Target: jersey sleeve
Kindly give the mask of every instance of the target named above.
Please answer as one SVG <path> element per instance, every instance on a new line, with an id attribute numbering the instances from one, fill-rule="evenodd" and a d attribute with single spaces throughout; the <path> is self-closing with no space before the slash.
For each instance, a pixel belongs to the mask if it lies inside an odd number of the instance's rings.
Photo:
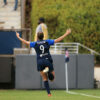
<path id="1" fill-rule="evenodd" d="M 36 43 L 37 42 L 30 42 L 30 47 L 33 48 L 31 47 L 35 48 L 34 47 Z"/>
<path id="2" fill-rule="evenodd" d="M 50 45 L 54 45 L 54 40 L 48 39 L 47 41 L 49 44 Z"/>

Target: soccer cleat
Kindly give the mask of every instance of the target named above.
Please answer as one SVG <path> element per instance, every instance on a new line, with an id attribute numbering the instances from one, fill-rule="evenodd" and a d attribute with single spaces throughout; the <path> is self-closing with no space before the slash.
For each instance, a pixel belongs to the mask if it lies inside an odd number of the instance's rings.
<path id="1" fill-rule="evenodd" d="M 44 73 L 48 73 L 49 72 L 49 68 L 47 66 L 43 71 Z"/>
<path id="2" fill-rule="evenodd" d="M 48 97 L 51 97 L 53 95 L 49 94 L 48 93 Z"/>

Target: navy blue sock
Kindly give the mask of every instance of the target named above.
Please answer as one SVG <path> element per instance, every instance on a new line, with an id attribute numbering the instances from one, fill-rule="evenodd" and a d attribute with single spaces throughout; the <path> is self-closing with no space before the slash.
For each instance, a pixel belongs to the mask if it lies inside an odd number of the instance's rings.
<path id="1" fill-rule="evenodd" d="M 48 94 L 50 94 L 50 90 L 48 81 L 44 81 L 44 85 L 46 89 Z"/>
<path id="2" fill-rule="evenodd" d="M 48 76 L 49 80 L 52 80 L 50 81 L 54 80 L 54 75 L 50 72 L 48 72 Z"/>

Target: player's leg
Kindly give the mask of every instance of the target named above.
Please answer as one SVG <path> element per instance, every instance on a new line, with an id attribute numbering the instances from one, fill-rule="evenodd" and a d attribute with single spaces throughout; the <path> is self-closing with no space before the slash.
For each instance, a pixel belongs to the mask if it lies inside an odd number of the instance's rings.
<path id="1" fill-rule="evenodd" d="M 55 75 L 54 71 L 50 72 L 49 69 L 49 67 L 44 67 L 46 68 L 42 71 L 45 73 L 48 73 L 48 77 L 50 81 L 54 81 Z"/>
<path id="2" fill-rule="evenodd" d="M 48 77 L 50 81 L 54 81 L 55 77 L 55 75 L 54 71 L 50 71 L 52 72 L 48 72 Z"/>
<path id="3" fill-rule="evenodd" d="M 55 77 L 54 68 L 53 67 L 53 63 L 52 62 L 48 60 L 48 64 L 49 68 L 48 77 L 50 81 L 53 81 Z"/>
<path id="4" fill-rule="evenodd" d="M 51 94 L 49 86 L 48 78 L 47 74 L 42 71 L 40 71 L 40 73 L 43 79 L 45 88 L 46 88 L 48 95 L 49 96 L 51 96 Z"/>
<path id="5" fill-rule="evenodd" d="M 55 72 L 54 71 L 50 72 L 52 73 L 55 78 Z"/>

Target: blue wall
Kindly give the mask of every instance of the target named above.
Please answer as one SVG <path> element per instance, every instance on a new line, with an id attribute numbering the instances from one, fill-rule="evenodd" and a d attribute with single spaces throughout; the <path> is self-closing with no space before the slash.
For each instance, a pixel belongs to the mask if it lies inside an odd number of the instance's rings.
<path id="1" fill-rule="evenodd" d="M 17 39 L 16 34 L 14 31 L 0 31 L 0 54 L 13 54 L 13 48 L 20 48 L 21 46 L 21 42 Z M 21 32 L 19 32 L 20 34 L 21 36 Z"/>

